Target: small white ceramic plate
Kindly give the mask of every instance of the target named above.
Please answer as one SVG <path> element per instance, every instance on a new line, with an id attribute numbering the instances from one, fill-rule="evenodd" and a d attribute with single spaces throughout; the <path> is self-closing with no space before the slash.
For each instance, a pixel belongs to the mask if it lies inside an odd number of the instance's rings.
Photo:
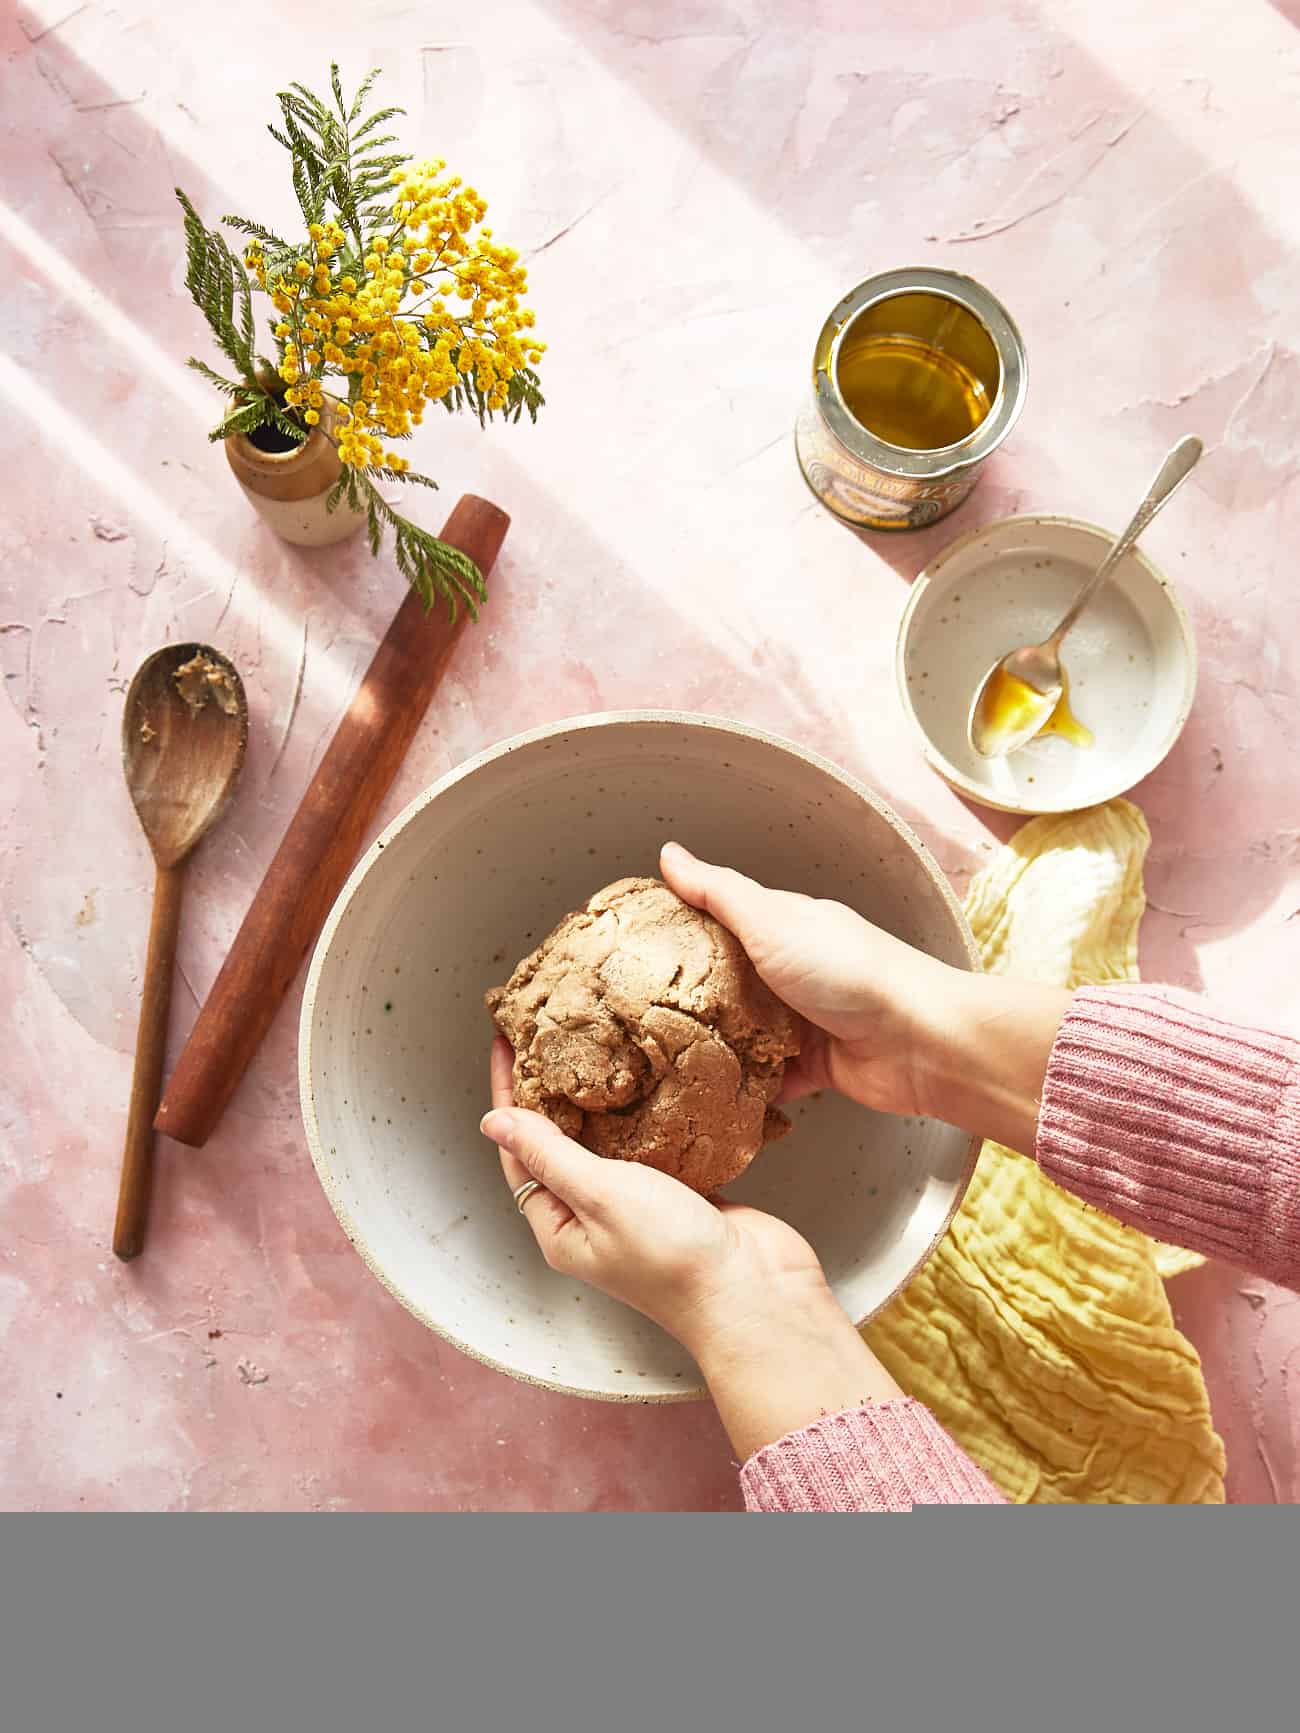
<path id="1" fill-rule="evenodd" d="M 407 807 L 358 864 L 324 928 L 309 974 L 301 1018 L 300 1085 L 308 1138 L 319 1175 L 343 1227 L 372 1270 L 418 1318 L 465 1351 L 531 1383 L 610 1400 L 670 1401 L 699 1393 L 699 1374 L 680 1348 L 638 1314 L 546 1268 L 477 1123 L 487 1104 L 491 1025 L 481 1000 L 563 915 L 615 877 L 656 872 L 659 846 L 670 836 L 773 884 L 847 902 L 901 937 L 960 967 L 978 955 L 953 893 L 921 843 L 878 798 L 821 758 L 739 724 L 657 712 L 583 717 L 507 741 L 457 769 Z M 764 1152 L 728 1194 L 786 1217 L 810 1239 L 853 1320 L 870 1317 L 905 1284 L 943 1235 L 971 1175 L 978 1145 L 960 1131 L 932 1122 L 877 1115 L 831 1093 L 795 1106 L 792 1134 Z"/>
<path id="2" fill-rule="evenodd" d="M 1034 516 L 1006 519 L 968 533 L 941 551 L 915 582 L 900 624 L 896 660 L 897 681 L 904 708 L 921 734 L 927 760 L 953 787 L 983 805 L 1017 813 L 1040 814 L 1082 809 L 1122 794 L 1157 767 L 1176 743 L 1196 694 L 1196 648 L 1188 615 L 1168 581 L 1140 549 L 1130 552 L 1072 630 L 1063 648 L 1072 711 L 1095 735 L 1095 745 L 1083 749 L 1057 736 L 1042 736 L 1006 759 L 984 760 L 969 745 L 966 730 L 970 704 L 981 680 L 995 661 L 1015 647 L 1044 640 L 1058 623 L 1080 585 L 1101 561 L 1114 537 L 1096 526 L 1063 517 Z"/>

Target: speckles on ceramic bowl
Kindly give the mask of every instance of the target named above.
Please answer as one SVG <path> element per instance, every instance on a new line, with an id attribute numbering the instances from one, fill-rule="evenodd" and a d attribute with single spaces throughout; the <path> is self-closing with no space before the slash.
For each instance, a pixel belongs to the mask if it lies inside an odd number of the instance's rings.
<path id="1" fill-rule="evenodd" d="M 495 1152 L 480 1136 L 491 1028 L 481 998 L 565 913 L 619 875 L 656 872 L 658 848 L 669 836 L 777 885 L 837 898 L 943 958 L 968 966 L 974 953 L 955 899 L 928 854 L 881 802 L 820 759 L 738 725 L 659 712 L 582 718 L 508 741 L 454 772 L 407 808 L 357 867 L 326 925 L 310 970 L 302 1020 L 299 1073 L 308 1137 L 321 1180 L 347 1233 L 372 1269 L 415 1315 L 463 1349 L 526 1380 L 610 1400 L 673 1400 L 699 1392 L 698 1373 L 678 1347 L 638 1315 L 547 1270 L 503 1183 Z M 849 1313 L 864 1320 L 905 1283 L 943 1233 L 968 1179 L 974 1152 L 969 1138 L 937 1124 L 879 1117 L 829 1095 L 797 1107 L 793 1134 L 764 1153 L 730 1193 L 787 1217 L 814 1242 Z"/>
<path id="2" fill-rule="evenodd" d="M 1041 737 L 1008 758 L 985 761 L 974 752 L 965 733 L 970 704 L 982 678 L 999 657 L 1021 644 L 1042 641 L 1056 626 L 1082 582 L 1103 558 L 1113 538 L 1096 526 L 1060 517 L 1028 517 L 1005 520 L 969 533 L 942 551 L 915 582 L 900 626 L 896 667 L 903 706 L 921 734 L 928 760 L 950 783 L 982 804 L 1025 813 L 1063 812 L 1096 804 L 1124 792 L 1161 763 L 1181 732 L 1195 695 L 1196 657 L 1190 622 L 1168 582 L 1140 549 L 1128 555 L 1067 638 L 1063 653 L 1073 711 L 1095 736 L 1095 746 L 1082 749 L 1059 737 Z"/>

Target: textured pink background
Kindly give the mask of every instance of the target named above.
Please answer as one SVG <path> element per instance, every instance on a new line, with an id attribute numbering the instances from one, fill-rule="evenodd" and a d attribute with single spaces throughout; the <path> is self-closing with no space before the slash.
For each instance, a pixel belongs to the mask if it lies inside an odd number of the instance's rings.
<path id="1" fill-rule="evenodd" d="M 1137 794 L 1154 830 L 1144 968 L 1278 1020 L 1300 1013 L 1300 587 L 1300 364 L 1295 345 L 1300 56 L 1295 7 L 1255 0 L 1187 0 L 1175 9 L 1119 4 L 588 3 L 361 5 L 280 5 L 45 1 L 0 10 L 3 547 L 4 1000 L 10 1011 L 0 1159 L 0 1498 L 20 1507 L 732 1507 L 738 1499 L 726 1442 L 709 1410 L 614 1411 L 522 1389 L 445 1349 L 387 1298 L 346 1244 L 311 1173 L 295 1103 L 295 995 L 208 1148 L 162 1146 L 153 1244 L 131 1269 L 108 1252 L 148 909 L 150 862 L 120 780 L 118 737 L 123 687 L 142 657 L 166 639 L 210 638 L 245 671 L 254 721 L 238 802 L 191 877 L 173 1036 L 186 1032 L 307 777 L 402 591 L 393 569 L 354 547 L 306 556 L 261 529 L 204 436 L 215 408 L 182 359 L 209 350 L 184 290 L 174 182 L 211 218 L 230 208 L 287 219 L 281 158 L 259 127 L 286 79 L 321 83 L 332 52 L 350 77 L 381 61 L 416 149 L 446 156 L 490 196 L 496 230 L 529 253 L 551 402 L 537 431 L 433 421 L 417 454 L 443 481 L 442 507 L 473 487 L 515 516 L 488 616 L 469 637 L 387 803 L 386 817 L 444 769 L 505 733 L 572 712 L 644 703 L 736 715 L 804 740 L 874 783 L 921 831 L 960 885 L 1008 827 L 963 805 L 924 769 L 891 692 L 892 641 L 908 582 L 934 548 L 974 523 L 1029 507 L 1118 521 L 1173 435 L 1200 432 L 1210 455 L 1147 544 L 1184 589 L 1204 653 L 1199 703 L 1176 753 Z M 911 261 L 968 269 L 1009 302 L 1031 355 L 1028 410 L 1010 447 L 961 513 L 924 535 L 862 545 L 813 504 L 792 462 L 791 422 L 821 317 L 864 274 Z M 1178 1284 L 1177 1311 L 1203 1352 L 1238 1500 L 1300 1496 L 1300 1300 L 1219 1268 Z"/>

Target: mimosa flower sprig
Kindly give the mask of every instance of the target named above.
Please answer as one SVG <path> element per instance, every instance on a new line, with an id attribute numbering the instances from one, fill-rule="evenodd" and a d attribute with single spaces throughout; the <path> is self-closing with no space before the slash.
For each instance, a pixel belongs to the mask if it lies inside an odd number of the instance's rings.
<path id="1" fill-rule="evenodd" d="M 483 222 L 488 204 L 439 160 L 418 161 L 387 148 L 398 141 L 382 127 L 404 111 L 392 106 L 366 113 L 366 100 L 377 72 L 368 74 L 350 104 L 345 102 L 337 66 L 331 66 L 332 106 L 297 83 L 278 95 L 283 125 L 268 130 L 291 155 L 293 188 L 306 231 L 303 240 L 287 239 L 250 219 L 226 215 L 221 222 L 246 237 L 241 260 L 220 229 L 207 229 L 180 188 L 187 248 L 187 287 L 236 375 L 228 378 L 194 357 L 188 363 L 233 401 L 212 440 L 243 434 L 303 443 L 317 427 L 336 446 L 343 468 L 326 504 L 332 511 L 342 501 L 365 514 L 373 553 L 391 530 L 398 567 L 429 605 L 440 595 L 454 614 L 461 601 L 475 613 L 486 589 L 475 563 L 392 509 L 375 484 L 386 480 L 436 487 L 391 446 L 409 438 L 430 404 L 518 421 L 525 409 L 533 422 L 543 401 L 535 368 L 545 347 L 533 335 L 534 315 L 521 304 L 527 277 L 516 250 L 498 243 Z M 253 295 L 270 297 L 273 360 L 258 353 Z"/>

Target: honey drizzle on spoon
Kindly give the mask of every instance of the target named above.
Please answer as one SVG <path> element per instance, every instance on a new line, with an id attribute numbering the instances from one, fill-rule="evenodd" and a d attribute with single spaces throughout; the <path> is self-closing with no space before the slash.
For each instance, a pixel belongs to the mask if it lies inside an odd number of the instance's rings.
<path id="1" fill-rule="evenodd" d="M 1058 698 L 1043 694 L 1001 666 L 991 678 L 983 703 L 989 740 L 996 751 L 999 740 L 1018 734 L 1035 721 L 1050 705 L 1049 719 L 1034 730 L 1033 739 L 1042 734 L 1054 734 L 1080 748 L 1087 749 L 1095 745 L 1095 735 L 1074 714 L 1069 703 L 1070 689 L 1068 675 L 1062 667 L 1062 688 Z"/>

